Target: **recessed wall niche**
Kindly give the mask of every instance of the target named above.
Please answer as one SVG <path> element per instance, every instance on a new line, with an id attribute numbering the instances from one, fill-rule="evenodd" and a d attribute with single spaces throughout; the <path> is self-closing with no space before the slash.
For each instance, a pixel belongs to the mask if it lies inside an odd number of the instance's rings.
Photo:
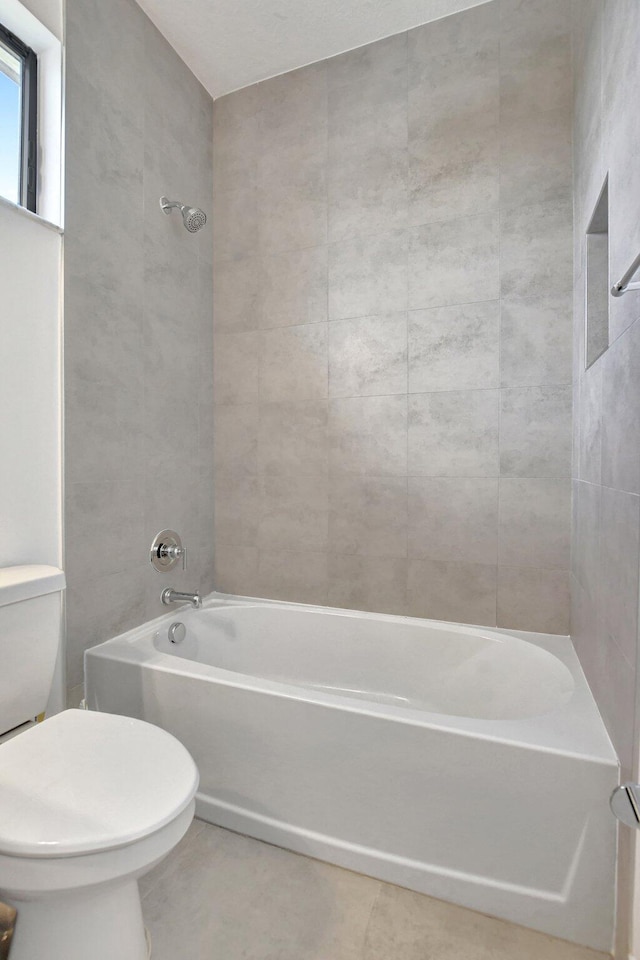
<path id="1" fill-rule="evenodd" d="M 608 176 L 605 181 L 586 232 L 585 254 L 586 258 L 585 269 L 586 280 L 585 301 L 585 368 L 590 367 L 605 351 L 609 345 L 609 247 L 608 224 Z"/>

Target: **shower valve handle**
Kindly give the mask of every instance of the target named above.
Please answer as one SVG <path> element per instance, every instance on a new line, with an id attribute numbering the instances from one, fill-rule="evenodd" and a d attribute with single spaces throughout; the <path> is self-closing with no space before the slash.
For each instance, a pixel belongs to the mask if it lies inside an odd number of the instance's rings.
<path id="1" fill-rule="evenodd" d="M 160 547 L 159 556 L 174 561 L 182 560 L 182 569 L 186 570 L 187 549 L 183 546 L 175 544 L 165 545 L 164 544 Z"/>
<path id="2" fill-rule="evenodd" d="M 175 568 L 180 560 L 184 571 L 187 566 L 187 549 L 183 545 L 179 534 L 172 530 L 163 530 L 155 537 L 150 550 L 150 562 L 158 572 L 167 572 Z"/>

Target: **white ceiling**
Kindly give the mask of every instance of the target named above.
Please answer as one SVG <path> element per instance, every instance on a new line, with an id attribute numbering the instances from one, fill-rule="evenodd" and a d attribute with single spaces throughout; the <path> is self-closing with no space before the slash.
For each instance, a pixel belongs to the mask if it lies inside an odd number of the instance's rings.
<path id="1" fill-rule="evenodd" d="M 326 58 L 479 4 L 487 0 L 138 0 L 139 4 L 214 98 L 259 81 Z"/>

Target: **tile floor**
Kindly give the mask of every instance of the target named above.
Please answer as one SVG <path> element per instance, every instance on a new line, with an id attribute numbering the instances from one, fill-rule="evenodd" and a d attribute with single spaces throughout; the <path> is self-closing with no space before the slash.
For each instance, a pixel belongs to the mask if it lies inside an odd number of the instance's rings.
<path id="1" fill-rule="evenodd" d="M 604 960 L 605 955 L 286 851 L 196 820 L 177 849 L 141 882 L 144 915 L 153 941 L 153 960 Z"/>

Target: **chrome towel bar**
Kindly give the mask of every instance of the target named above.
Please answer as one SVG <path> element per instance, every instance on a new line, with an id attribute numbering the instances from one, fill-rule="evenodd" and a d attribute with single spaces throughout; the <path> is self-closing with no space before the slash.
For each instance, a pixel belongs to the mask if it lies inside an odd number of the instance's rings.
<path id="1" fill-rule="evenodd" d="M 633 276 L 640 268 L 640 254 L 638 254 L 633 263 L 625 273 L 618 283 L 614 284 L 611 290 L 612 296 L 619 297 L 627 292 L 640 290 L 640 282 L 629 283 Z"/>

